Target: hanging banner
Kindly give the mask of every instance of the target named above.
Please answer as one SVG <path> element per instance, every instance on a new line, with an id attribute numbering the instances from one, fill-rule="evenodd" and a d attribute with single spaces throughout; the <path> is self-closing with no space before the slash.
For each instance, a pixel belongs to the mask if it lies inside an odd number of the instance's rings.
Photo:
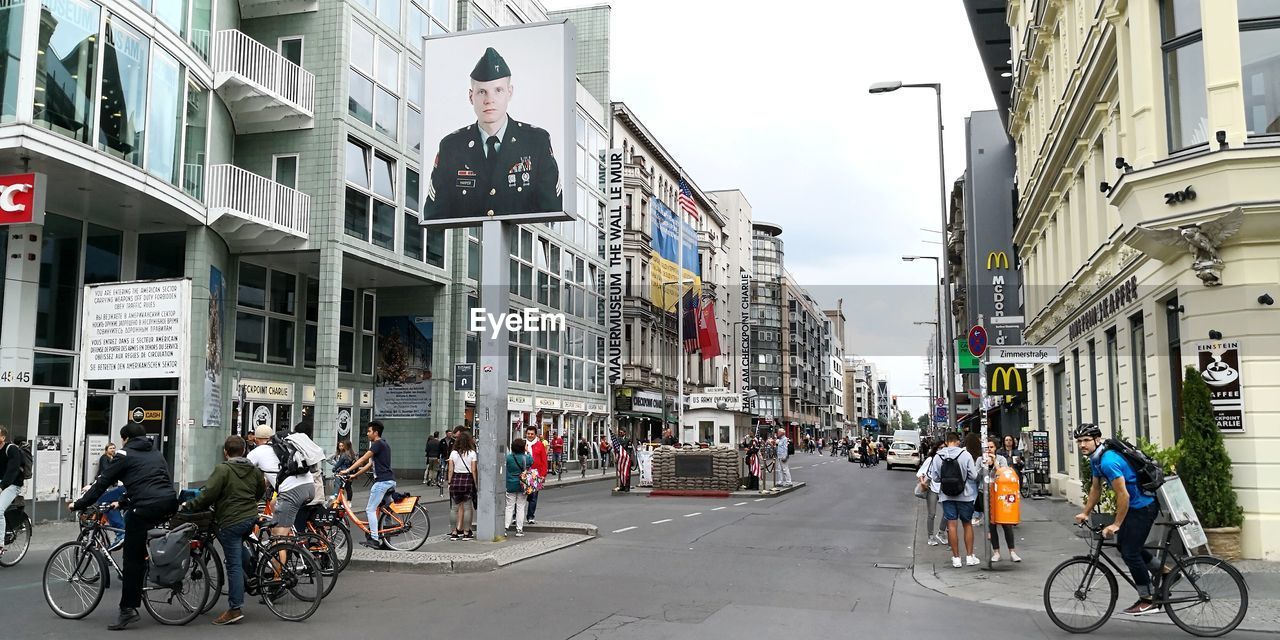
<path id="1" fill-rule="evenodd" d="M 379 342 L 379 357 L 374 395 L 374 418 L 430 418 L 433 335 L 433 317 L 388 316 L 378 318 Z"/>
<path id="2" fill-rule="evenodd" d="M 1202 379 L 1208 385 L 1214 420 L 1219 431 L 1240 433 L 1245 431 L 1242 375 L 1238 341 L 1215 341 L 1195 344 L 1198 361 L 1198 370 Z"/>
<path id="3" fill-rule="evenodd" d="M 683 294 L 690 290 L 700 297 L 701 289 L 700 258 L 698 252 L 696 231 L 654 196 L 651 200 L 652 223 L 650 301 L 664 311 L 674 311 Z M 693 283 L 689 288 L 679 282 L 686 279 L 692 279 Z M 662 283 L 670 283 L 665 288 Z"/>
<path id="4" fill-rule="evenodd" d="M 623 339 L 623 298 L 626 274 L 623 253 L 625 223 L 624 174 L 624 153 L 622 149 L 610 149 L 607 153 L 607 170 L 604 187 L 608 199 L 605 229 L 606 239 L 605 254 L 608 273 L 606 292 L 607 297 L 606 312 L 607 348 L 606 359 L 607 377 L 610 387 L 620 386 L 623 381 L 622 365 Z"/>
<path id="5" fill-rule="evenodd" d="M 205 355 L 206 361 L 204 381 L 204 408 L 202 425 L 206 427 L 222 426 L 222 332 L 225 320 L 224 308 L 225 286 L 221 270 L 210 265 L 208 317 L 208 336 Z"/>
<path id="6" fill-rule="evenodd" d="M 187 338 L 184 323 L 190 295 L 190 283 L 184 279 L 172 279 L 98 284 L 85 286 L 82 332 L 83 365 L 81 369 L 84 380 L 109 380 L 123 378 L 161 378 L 178 377 L 182 371 L 181 342 Z"/>

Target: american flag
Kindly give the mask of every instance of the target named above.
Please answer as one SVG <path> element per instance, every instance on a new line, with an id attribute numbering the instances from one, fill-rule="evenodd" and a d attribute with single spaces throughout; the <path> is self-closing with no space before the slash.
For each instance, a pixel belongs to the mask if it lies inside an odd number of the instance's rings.
<path id="1" fill-rule="evenodd" d="M 678 204 L 681 209 L 695 219 L 699 219 L 697 207 L 688 184 L 682 177 L 679 180 L 679 189 Z"/>

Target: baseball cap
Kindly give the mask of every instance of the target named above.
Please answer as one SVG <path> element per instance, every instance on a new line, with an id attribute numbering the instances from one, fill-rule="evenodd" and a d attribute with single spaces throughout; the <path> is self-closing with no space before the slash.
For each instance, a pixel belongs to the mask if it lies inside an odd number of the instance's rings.
<path id="1" fill-rule="evenodd" d="M 274 431 L 269 425 L 258 425 L 254 431 L 254 437 L 258 439 L 269 439 L 274 435 Z"/>

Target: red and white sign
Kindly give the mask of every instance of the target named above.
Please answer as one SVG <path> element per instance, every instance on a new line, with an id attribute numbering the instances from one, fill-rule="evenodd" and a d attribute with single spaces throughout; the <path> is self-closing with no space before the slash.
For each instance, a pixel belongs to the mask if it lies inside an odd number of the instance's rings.
<path id="1" fill-rule="evenodd" d="M 45 190 L 45 178 L 43 174 L 28 173 L 14 175 L 0 176 L 0 225 L 29 224 L 42 224 L 44 220 Z"/>

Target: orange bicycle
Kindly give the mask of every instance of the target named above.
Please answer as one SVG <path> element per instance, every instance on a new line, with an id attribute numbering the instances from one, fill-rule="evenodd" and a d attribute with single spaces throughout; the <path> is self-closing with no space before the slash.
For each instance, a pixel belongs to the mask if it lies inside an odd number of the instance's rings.
<path id="1" fill-rule="evenodd" d="M 391 549 L 399 551 L 415 551 L 423 545 L 430 534 L 430 521 L 425 507 L 419 503 L 417 497 L 405 494 L 398 500 L 393 497 L 393 492 L 388 492 L 384 497 L 378 511 L 378 528 L 380 539 Z M 338 475 L 335 479 L 335 489 L 330 498 L 330 506 L 353 525 L 369 535 L 368 523 L 360 519 L 357 513 L 363 513 L 352 508 L 346 497 L 344 489 L 349 480 Z"/>

